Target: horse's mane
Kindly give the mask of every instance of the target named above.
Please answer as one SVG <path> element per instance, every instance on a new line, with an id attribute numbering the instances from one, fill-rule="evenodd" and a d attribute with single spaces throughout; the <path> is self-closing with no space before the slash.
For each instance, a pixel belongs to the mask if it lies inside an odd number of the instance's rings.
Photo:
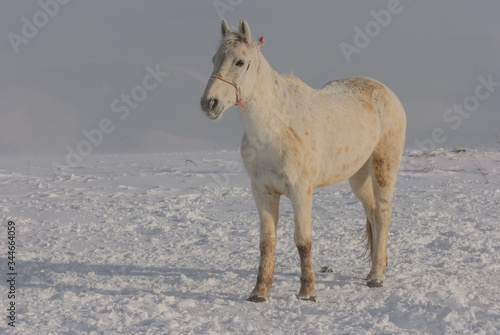
<path id="1" fill-rule="evenodd" d="M 245 36 L 244 35 L 237 31 L 232 31 L 227 33 L 222 37 L 220 41 L 219 46 L 226 45 L 234 45 L 239 43 L 244 44 L 248 44 L 248 42 Z"/>

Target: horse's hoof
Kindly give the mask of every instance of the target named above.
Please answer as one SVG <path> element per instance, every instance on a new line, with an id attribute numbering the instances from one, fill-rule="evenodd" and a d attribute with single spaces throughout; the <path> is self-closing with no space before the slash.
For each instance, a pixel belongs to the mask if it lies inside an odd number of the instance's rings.
<path id="1" fill-rule="evenodd" d="M 373 288 L 383 287 L 383 280 L 379 279 L 370 279 L 372 280 L 368 280 L 367 285 L 368 287 Z"/>
<path id="2" fill-rule="evenodd" d="M 316 296 L 301 296 L 297 295 L 297 299 L 305 301 L 311 301 L 316 302 Z"/>
<path id="3" fill-rule="evenodd" d="M 259 296 L 253 295 L 247 299 L 247 301 L 257 303 L 266 303 L 267 301 L 266 297 Z"/>

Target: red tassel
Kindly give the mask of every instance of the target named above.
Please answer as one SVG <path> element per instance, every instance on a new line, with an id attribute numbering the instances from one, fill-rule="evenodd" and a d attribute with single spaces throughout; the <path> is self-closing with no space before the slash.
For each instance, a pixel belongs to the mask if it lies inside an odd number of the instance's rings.
<path id="1" fill-rule="evenodd" d="M 263 45 L 264 45 L 265 41 L 264 42 L 264 37 L 262 36 L 258 38 L 259 43 L 258 45 L 259 47 Z"/>

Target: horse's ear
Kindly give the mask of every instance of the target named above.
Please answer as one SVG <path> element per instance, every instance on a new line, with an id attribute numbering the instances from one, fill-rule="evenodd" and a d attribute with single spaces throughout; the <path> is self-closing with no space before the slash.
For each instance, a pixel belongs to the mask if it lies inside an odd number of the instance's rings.
<path id="1" fill-rule="evenodd" d="M 244 37 L 247 42 L 251 44 L 252 40 L 250 29 L 248 24 L 244 19 L 240 19 L 239 31 Z"/>
<path id="2" fill-rule="evenodd" d="M 223 38 L 227 33 L 231 32 L 231 31 L 225 19 L 223 19 L 221 25 L 221 34 Z"/>

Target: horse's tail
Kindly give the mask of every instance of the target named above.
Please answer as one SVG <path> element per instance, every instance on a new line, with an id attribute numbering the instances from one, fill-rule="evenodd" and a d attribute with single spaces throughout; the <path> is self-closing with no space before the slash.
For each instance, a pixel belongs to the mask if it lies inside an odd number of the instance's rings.
<path id="1" fill-rule="evenodd" d="M 367 243 L 364 251 L 362 255 L 363 259 L 372 259 L 373 251 L 373 241 L 372 228 L 370 223 L 368 219 L 366 221 L 366 226 L 363 239 L 362 238 L 362 242 L 366 241 Z"/>

